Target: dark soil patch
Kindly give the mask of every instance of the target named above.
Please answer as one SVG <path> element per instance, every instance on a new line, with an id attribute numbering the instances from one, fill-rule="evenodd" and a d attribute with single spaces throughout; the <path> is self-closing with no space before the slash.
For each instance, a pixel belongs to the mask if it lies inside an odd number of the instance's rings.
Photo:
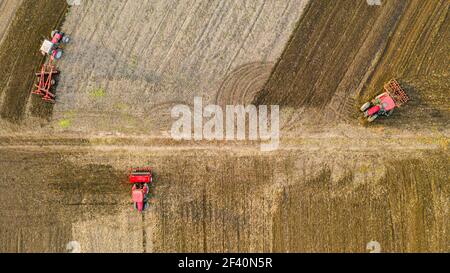
<path id="1" fill-rule="evenodd" d="M 445 154 L 429 154 L 426 160 L 404 160 L 388 162 L 385 176 L 379 181 L 369 180 L 352 190 L 353 177 L 351 173 L 337 182 L 332 182 L 330 170 L 325 169 L 319 176 L 303 183 L 298 183 L 287 186 L 279 197 L 279 205 L 274 215 L 273 240 L 275 252 L 366 252 L 366 244 L 372 240 L 380 243 L 382 252 L 449 252 L 447 233 L 448 225 L 448 202 L 449 186 L 448 181 L 449 171 L 447 167 L 449 162 Z"/>
<path id="2" fill-rule="evenodd" d="M 295 108 L 306 107 L 318 115 L 313 121 L 333 122 L 344 119 L 354 121 L 360 116 L 359 107 L 364 102 L 383 92 L 383 84 L 393 78 L 397 78 L 411 98 L 410 102 L 388 119 L 381 118 L 374 124 L 408 128 L 423 128 L 424 124 L 438 128 L 448 125 L 450 80 L 448 69 L 450 65 L 450 30 L 449 1 L 389 1 L 380 6 L 370 6 L 364 1 L 311 1 L 292 37 L 265 86 L 255 100 L 256 104 L 276 104 Z"/>
<path id="3" fill-rule="evenodd" d="M 78 157 L 81 153 L 67 153 L 63 155 L 57 152 L 48 152 L 26 151 L 18 149 L 3 149 L 1 153 L 0 166 L 0 226 L 0 252 L 63 252 L 68 242 L 72 240 L 72 224 L 87 218 L 91 219 L 91 215 L 101 216 L 115 214 L 129 198 L 129 186 L 125 184 L 127 177 L 125 172 L 117 171 L 108 165 L 93 163 L 79 166 L 65 160 L 65 156 Z"/>

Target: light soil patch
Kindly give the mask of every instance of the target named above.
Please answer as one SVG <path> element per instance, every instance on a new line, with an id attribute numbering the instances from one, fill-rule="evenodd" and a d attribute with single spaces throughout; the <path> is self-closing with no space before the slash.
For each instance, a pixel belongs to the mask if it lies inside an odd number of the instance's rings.
<path id="1" fill-rule="evenodd" d="M 54 120 L 58 120 L 61 114 L 67 111 L 75 112 L 72 129 L 86 132 L 111 131 L 148 134 L 170 129 L 170 110 L 174 102 L 192 105 L 194 96 L 202 96 L 205 103 L 215 103 L 218 92 L 235 88 L 233 97 L 250 101 L 268 77 L 271 68 L 281 53 L 308 0 L 206 1 L 169 1 L 161 0 L 149 2 L 141 0 L 115 1 L 100 0 L 96 1 L 85 1 L 79 6 L 73 6 L 65 21 L 63 29 L 72 36 L 72 42 L 66 49 L 66 54 L 60 66 L 62 74 L 58 88 L 61 95 L 55 109 Z M 224 86 L 224 81 L 246 65 L 257 62 L 265 65 L 248 67 L 251 81 L 237 81 L 241 86 Z M 101 86 L 106 94 L 93 102 L 91 93 Z M 256 87 L 246 86 L 253 83 Z"/>
<path id="2" fill-rule="evenodd" d="M 81 252 L 86 253 L 95 253 L 102 252 L 119 253 L 123 252 L 130 253 L 138 253 L 145 252 L 146 248 L 143 244 L 144 241 L 143 234 L 145 234 L 141 215 L 131 210 L 133 209 L 129 206 L 122 209 L 124 210 L 112 216 L 102 216 L 76 222 L 72 226 L 72 239 L 78 242 L 81 247 Z M 152 241 L 150 237 L 148 241 Z"/>

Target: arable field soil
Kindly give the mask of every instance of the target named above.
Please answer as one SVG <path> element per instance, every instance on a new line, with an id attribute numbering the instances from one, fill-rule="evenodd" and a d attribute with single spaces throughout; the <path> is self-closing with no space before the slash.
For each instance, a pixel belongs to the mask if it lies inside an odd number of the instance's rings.
<path id="1" fill-rule="evenodd" d="M 308 6 L 293 35 L 266 84 L 255 100 L 256 104 L 277 104 L 285 108 L 294 108 L 296 112 L 302 112 L 301 118 L 297 119 L 297 126 L 301 127 L 306 124 L 349 122 L 356 121 L 359 105 L 382 92 L 383 84 L 393 78 L 398 78 L 412 99 L 409 107 L 396 111 L 397 118 L 382 120 L 379 124 L 402 128 L 421 127 L 433 124 L 440 127 L 448 125 L 448 114 L 450 79 L 448 75 L 450 60 L 448 38 L 450 34 L 449 25 L 449 15 L 450 3 L 446 1 L 386 1 L 380 6 L 370 6 L 364 1 L 312 1 Z"/>
<path id="2" fill-rule="evenodd" d="M 449 126 L 448 122 L 449 66 L 449 1 L 382 1 L 382 6 L 369 6 L 366 1 L 291 0 L 203 1 L 86 0 L 69 9 L 61 29 L 73 37 L 58 65 L 62 73 L 58 85 L 58 99 L 54 108 L 29 97 L 34 71 L 42 60 L 38 52 L 42 37 L 58 24 L 66 7 L 62 1 L 23 1 L 9 21 L 0 50 L 0 63 L 4 72 L 0 77 L 0 98 L 2 119 L 0 128 L 0 252 L 64 252 L 69 241 L 78 241 L 82 252 L 365 252 L 369 241 L 379 241 L 382 252 L 449 252 Z M 202 96 L 204 104 L 279 104 L 282 133 L 279 151 L 261 152 L 258 142 L 176 141 L 167 136 L 172 122 L 170 111 L 175 104 L 192 105 L 194 96 Z M 384 82 L 395 76 L 410 95 L 411 101 L 388 118 L 371 125 L 360 124 L 358 108 L 360 103 L 381 91 Z M 149 210 L 141 215 L 131 209 L 127 171 L 132 166 L 153 166 L 154 176 Z M 17 30 L 30 36 L 24 47 L 15 47 Z"/>
<path id="3" fill-rule="evenodd" d="M 0 3 L 0 45 L 6 33 L 11 22 L 15 15 L 15 13 L 17 9 L 20 5 L 22 1 L 20 0 L 1 0 Z"/>
<path id="4" fill-rule="evenodd" d="M 411 1 L 404 13 L 388 46 L 385 50 L 373 74 L 367 83 L 363 94 L 365 98 L 373 96 L 378 89 L 393 75 L 399 79 L 410 94 L 411 98 L 410 106 L 398 111 L 396 121 L 389 119 L 383 120 L 383 125 L 390 126 L 397 126 L 400 122 L 402 127 L 421 127 L 425 124 L 436 129 L 448 128 L 450 117 L 450 42 L 450 1 Z"/>
<path id="5" fill-rule="evenodd" d="M 0 236 L 2 243 L 2 252 L 64 251 L 67 243 L 74 240 L 80 243 L 82 252 L 116 251 L 121 252 L 247 252 L 324 251 L 365 252 L 367 242 L 375 240 L 381 243 L 383 251 L 447 251 L 449 193 L 448 176 L 448 158 L 441 146 L 431 143 L 422 145 L 422 151 L 397 147 L 394 158 L 376 150 L 369 153 L 363 149 L 344 152 L 351 140 L 343 140 L 340 144 L 311 151 L 299 146 L 272 154 L 259 154 L 252 148 L 228 147 L 229 153 L 215 146 L 196 149 L 190 147 L 158 146 L 101 145 L 92 140 L 89 145 L 45 145 L 41 147 L 26 145 L 15 148 L 5 144 L 0 147 L 2 155 L 0 179 L 1 183 Z M 126 168 L 138 164 L 156 165 L 150 210 L 142 215 L 131 210 Z M 412 140 L 411 147 L 420 147 Z M 327 157 L 322 154 L 328 148 Z"/>
<path id="6" fill-rule="evenodd" d="M 48 119 L 52 109 L 52 105 L 42 105 L 40 98 L 30 98 L 36 72 L 44 59 L 38 50 L 44 38 L 50 37 L 51 31 L 57 27 L 65 14 L 67 3 L 63 0 L 44 0 L 42 1 L 22 1 L 14 13 L 14 18 L 11 22 L 7 32 L 4 36 L 0 45 L 0 117 L 15 123 L 19 122 L 24 118 L 28 101 L 31 99 L 31 113 Z M 3 3 L 9 5 L 10 0 Z"/>
<path id="7" fill-rule="evenodd" d="M 126 200 L 126 187 L 121 179 L 120 174 L 108 165 L 98 164 L 94 162 L 81 166 L 77 166 L 67 161 L 65 157 L 75 158 L 80 156 L 80 152 L 70 153 L 50 152 L 42 150 L 28 149 L 2 149 L 1 154 L 1 199 L 2 203 L 0 221 L 1 252 L 65 252 L 66 245 L 72 238 L 72 224 L 94 213 L 98 216 L 116 214 L 121 208 L 120 204 L 121 200 Z M 134 249 L 130 242 L 128 251 L 136 251 L 142 248 Z M 110 251 L 118 250 L 111 247 Z"/>
<path id="8" fill-rule="evenodd" d="M 55 108 L 54 125 L 57 129 L 59 120 L 70 121 L 70 130 L 86 132 L 109 132 L 157 134 L 171 127 L 170 109 L 177 104 L 193 105 L 194 96 L 201 96 L 205 104 L 220 101 L 222 97 L 216 94 L 230 74 L 243 68 L 256 77 L 254 84 L 261 87 L 269 76 L 271 68 L 280 55 L 299 17 L 308 1 L 303 0 L 213 1 L 154 1 L 150 4 L 142 0 L 114 1 L 99 0 L 95 1 L 85 1 L 82 5 L 72 7 L 70 13 L 65 19 L 64 30 L 72 35 L 72 44 L 67 47 L 68 54 L 61 64 L 62 75 L 59 87 L 60 92 L 59 101 Z M 253 99 L 250 95 L 246 104 Z"/>

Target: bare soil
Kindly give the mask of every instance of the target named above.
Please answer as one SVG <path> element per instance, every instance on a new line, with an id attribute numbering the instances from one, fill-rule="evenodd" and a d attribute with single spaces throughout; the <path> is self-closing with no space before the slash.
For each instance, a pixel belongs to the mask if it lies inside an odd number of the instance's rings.
<path id="1" fill-rule="evenodd" d="M 0 46 L 0 117 L 9 121 L 17 123 L 21 121 L 25 116 L 27 103 L 31 99 L 31 110 L 32 114 L 46 118 L 50 117 L 52 109 L 52 105 L 42 105 L 40 98 L 31 97 L 31 92 L 35 77 L 35 73 L 44 60 L 43 56 L 39 53 L 39 48 L 44 38 L 49 37 L 52 30 L 57 28 L 62 19 L 67 7 L 66 1 L 62 0 L 54 1 L 47 0 L 43 1 L 23 1 L 15 12 L 14 18 L 11 22 L 8 31 L 5 35 Z"/>
<path id="2" fill-rule="evenodd" d="M 17 10 L 0 46 L 0 63 L 5 71 L 0 78 L 1 114 L 7 121 L 0 119 L 0 252 L 64 252 L 68 241 L 79 241 L 82 252 L 364 252 L 369 241 L 379 241 L 383 252 L 449 252 L 449 152 L 448 100 L 449 34 L 449 1 L 383 1 L 383 6 L 368 6 L 365 1 L 162 1 L 116 1 L 94 0 L 70 8 L 62 28 L 73 37 L 59 66 L 62 72 L 58 87 L 58 101 L 54 109 L 29 98 L 34 69 L 40 64 L 38 49 L 40 40 L 59 20 L 56 15 L 42 20 L 44 12 L 53 12 L 49 1 L 25 1 Z M 282 137 L 279 151 L 260 153 L 258 142 L 174 141 L 166 135 L 171 123 L 170 108 L 178 103 L 192 104 L 194 96 L 203 96 L 204 103 L 231 104 L 263 103 L 281 105 Z M 390 118 L 369 126 L 359 125 L 358 105 L 380 91 L 384 81 L 397 77 L 413 99 Z M 131 210 L 127 172 L 129 166 L 153 166 L 155 173 L 150 209 L 142 215 Z M 24 48 L 14 47 L 17 29 L 31 36 Z M 51 1 L 62 11 L 65 1 Z"/>
<path id="3" fill-rule="evenodd" d="M 255 144 L 243 149 L 241 145 L 201 145 L 194 149 L 192 145 L 180 146 L 152 144 L 150 139 L 145 146 L 126 145 L 120 142 L 105 144 L 103 139 L 92 139 L 85 145 L 62 140 L 59 145 L 48 143 L 38 147 L 39 140 L 30 139 L 27 145 L 4 144 L 0 148 L 2 155 L 2 184 L 1 235 L 7 243 L 2 250 L 10 252 L 63 251 L 68 241 L 75 240 L 81 244 L 83 252 L 111 251 L 116 252 L 204 252 L 288 251 L 365 252 L 366 243 L 375 240 L 381 243 L 383 251 L 406 252 L 449 251 L 446 242 L 448 227 L 448 154 L 446 146 L 430 141 L 405 138 L 397 143 L 381 139 L 369 141 L 327 137 L 325 143 L 320 136 L 302 138 L 303 145 L 296 144 L 297 139 L 283 145 L 284 149 L 272 154 L 261 154 Z M 139 164 L 156 166 L 150 210 L 142 215 L 131 210 L 126 168 Z M 371 142 L 386 145 L 395 156 L 374 149 L 368 150 Z M 353 143 L 352 150 L 348 151 L 349 143 Z"/>
<path id="4" fill-rule="evenodd" d="M 301 118 L 295 118 L 299 131 L 307 124 L 334 124 L 340 122 L 356 123 L 360 105 L 382 92 L 383 84 L 393 78 L 397 78 L 412 99 L 409 105 L 397 111 L 393 119 L 382 119 L 377 125 L 408 129 L 432 126 L 436 128 L 448 128 L 448 92 L 450 85 L 448 70 L 450 63 L 448 39 L 449 32 L 449 11 L 450 5 L 448 1 L 388 1 L 380 6 L 369 6 L 363 1 L 348 1 L 344 3 L 336 1 L 315 1 L 310 3 L 305 13 L 265 86 L 255 100 L 256 104 L 277 104 L 292 112 L 302 112 Z"/>
<path id="5" fill-rule="evenodd" d="M 171 124 L 170 109 L 177 104 L 192 104 L 195 96 L 201 96 L 205 104 L 221 100 L 218 91 L 230 75 L 238 73 L 243 68 L 255 70 L 256 84 L 260 87 L 266 81 L 272 67 L 281 53 L 307 1 L 301 0 L 277 1 L 155 1 L 150 5 L 141 0 L 115 1 L 87 1 L 83 5 L 72 7 L 64 23 L 64 29 L 73 36 L 73 43 L 67 47 L 68 54 L 60 65 L 62 71 L 59 101 L 55 108 L 54 125 L 58 129 L 58 120 L 71 120 L 70 130 L 89 132 L 119 132 L 127 134 L 157 134 L 170 129 Z M 262 62 L 263 75 L 259 66 L 248 65 Z M 251 88 L 253 94 L 259 89 Z"/>

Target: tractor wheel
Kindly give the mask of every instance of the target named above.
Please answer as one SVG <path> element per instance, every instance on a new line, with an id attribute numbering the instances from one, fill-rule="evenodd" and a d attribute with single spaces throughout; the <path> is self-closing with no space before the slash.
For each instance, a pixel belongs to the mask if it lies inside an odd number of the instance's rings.
<path id="1" fill-rule="evenodd" d="M 70 42 L 70 37 L 68 36 L 63 36 L 62 41 L 62 43 L 67 44 Z"/>
<path id="2" fill-rule="evenodd" d="M 365 104 L 361 106 L 360 110 L 363 112 L 365 111 L 370 107 L 371 103 L 370 102 L 366 102 Z"/>
<path id="3" fill-rule="evenodd" d="M 370 116 L 368 119 L 369 122 L 373 122 L 378 116 L 377 114 Z"/>

